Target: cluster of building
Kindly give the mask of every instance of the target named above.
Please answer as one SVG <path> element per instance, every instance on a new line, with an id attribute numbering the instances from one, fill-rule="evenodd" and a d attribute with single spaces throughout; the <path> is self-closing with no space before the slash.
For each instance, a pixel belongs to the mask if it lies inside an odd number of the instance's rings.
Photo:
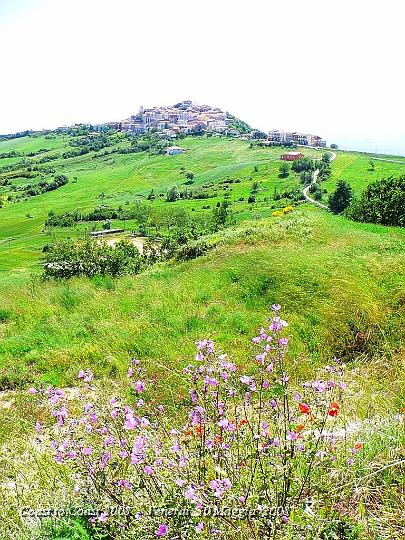
<path id="1" fill-rule="evenodd" d="M 140 107 L 139 112 L 126 119 L 116 122 L 110 122 L 89 126 L 95 132 L 101 131 L 107 127 L 111 129 L 126 132 L 137 136 L 154 129 L 167 138 L 175 138 L 180 134 L 196 134 L 204 132 L 219 133 L 240 137 L 247 140 L 252 139 L 258 140 L 262 146 L 279 146 L 284 145 L 289 146 L 302 145 L 316 147 L 326 147 L 326 141 L 319 136 L 313 134 L 272 130 L 268 132 L 267 139 L 265 133 L 256 130 L 242 135 L 232 127 L 233 118 L 219 108 L 212 107 L 208 105 L 199 105 L 190 100 L 186 100 L 171 106 L 166 106 L 147 108 Z M 69 126 L 63 126 L 57 129 L 64 132 L 69 130 Z"/>
<path id="2" fill-rule="evenodd" d="M 288 145 L 292 144 L 299 145 L 306 145 L 316 147 L 326 147 L 326 141 L 317 135 L 310 134 L 306 134 L 295 132 L 288 132 L 277 130 L 273 130 L 268 132 L 268 142 L 274 145 Z"/>
<path id="3" fill-rule="evenodd" d="M 188 134 L 204 132 L 215 132 L 232 134 L 229 125 L 231 121 L 225 112 L 218 108 L 214 108 L 208 105 L 198 105 L 190 100 L 186 100 L 172 106 L 168 106 L 148 108 L 141 107 L 138 113 L 126 119 L 119 122 L 112 122 L 97 126 L 92 126 L 96 130 L 100 130 L 105 126 L 118 130 L 131 133 L 135 135 L 140 135 L 154 128 L 168 137 L 174 138 L 180 133 Z"/>

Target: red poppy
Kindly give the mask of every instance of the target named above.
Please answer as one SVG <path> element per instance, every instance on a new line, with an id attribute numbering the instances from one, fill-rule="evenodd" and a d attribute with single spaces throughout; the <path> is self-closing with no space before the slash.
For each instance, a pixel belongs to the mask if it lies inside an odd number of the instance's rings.
<path id="1" fill-rule="evenodd" d="M 216 444 L 222 442 L 223 439 L 222 438 L 220 435 L 216 435 L 215 438 L 215 442 Z"/>
<path id="2" fill-rule="evenodd" d="M 238 429 L 242 427 L 243 425 L 247 424 L 247 420 L 246 419 L 242 419 L 239 423 L 238 425 Z"/>
<path id="3" fill-rule="evenodd" d="M 305 426 L 302 424 L 300 424 L 296 426 L 295 431 L 297 433 L 299 433 L 304 430 Z"/>
<path id="4" fill-rule="evenodd" d="M 339 404 L 336 402 L 332 402 L 328 411 L 328 415 L 332 417 L 336 417 L 338 415 L 339 409 Z"/>
<path id="5" fill-rule="evenodd" d="M 355 449 L 358 450 L 362 449 L 363 445 L 361 442 L 356 442 L 354 446 Z"/>
<path id="6" fill-rule="evenodd" d="M 300 403 L 299 405 L 299 409 L 302 414 L 307 414 L 311 411 L 310 410 L 309 406 L 305 403 Z"/>

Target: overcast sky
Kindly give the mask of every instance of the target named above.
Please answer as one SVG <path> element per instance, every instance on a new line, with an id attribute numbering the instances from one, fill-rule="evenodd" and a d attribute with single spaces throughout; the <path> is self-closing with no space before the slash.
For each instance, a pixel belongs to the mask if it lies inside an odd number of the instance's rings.
<path id="1" fill-rule="evenodd" d="M 98 122 L 122 119 L 137 111 L 139 107 L 170 104 L 187 99 L 222 107 L 264 131 L 275 128 L 316 133 L 344 147 L 405 154 L 405 0 L 399 0 L 262 0 L 0 0 L 0 133 L 52 127 L 77 122 Z"/>

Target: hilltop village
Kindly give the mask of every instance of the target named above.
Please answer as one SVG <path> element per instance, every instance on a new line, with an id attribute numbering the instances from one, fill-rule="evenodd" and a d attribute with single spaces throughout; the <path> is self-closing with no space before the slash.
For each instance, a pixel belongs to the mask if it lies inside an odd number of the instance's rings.
<path id="1" fill-rule="evenodd" d="M 208 105 L 199 105 L 190 100 L 186 100 L 173 105 L 148 108 L 140 107 L 139 112 L 123 120 L 98 124 L 93 124 L 89 126 L 93 132 L 99 132 L 108 129 L 116 130 L 137 136 L 153 131 L 160 133 L 162 137 L 175 139 L 185 135 L 196 135 L 204 133 L 213 134 L 221 134 L 234 137 L 259 140 L 265 146 L 272 146 L 283 145 L 287 146 L 302 145 L 317 147 L 326 147 L 326 141 L 319 136 L 313 134 L 273 130 L 266 133 L 253 129 L 246 123 L 219 108 Z M 60 126 L 57 131 L 69 131 L 72 127 Z"/>

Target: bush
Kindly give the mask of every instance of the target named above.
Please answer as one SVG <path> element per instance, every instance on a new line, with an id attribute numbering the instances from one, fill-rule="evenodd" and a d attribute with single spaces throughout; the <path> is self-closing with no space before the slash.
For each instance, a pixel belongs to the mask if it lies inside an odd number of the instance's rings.
<path id="1" fill-rule="evenodd" d="M 205 254 L 210 248 L 209 244 L 205 240 L 201 239 L 193 242 L 190 242 L 182 246 L 176 251 L 175 258 L 178 260 L 189 260 L 194 259 Z"/>
<path id="2" fill-rule="evenodd" d="M 61 468 L 58 482 L 64 482 L 68 470 L 74 482 L 75 507 L 93 509 L 89 520 L 98 532 L 112 538 L 148 539 L 158 537 L 211 538 L 214 529 L 221 537 L 239 539 L 263 537 L 284 538 L 299 525 L 300 515 L 309 507 L 313 526 L 316 512 L 326 518 L 327 502 L 347 481 L 363 447 L 345 427 L 344 402 L 344 365 L 337 359 L 326 368 L 324 378 L 305 382 L 297 388 L 290 381 L 285 360 L 288 342 L 284 329 L 289 325 L 279 316 L 280 305 L 272 305 L 273 314 L 252 341 L 256 348 L 255 367 L 248 373 L 242 371 L 208 339 L 197 342 L 196 360 L 183 371 L 189 381 L 190 402 L 181 419 L 173 422 L 168 417 L 163 406 L 150 397 L 154 385 L 136 359 L 128 367 L 128 386 L 122 395 L 103 395 L 94 383 L 91 370 L 80 370 L 78 376 L 84 385 L 72 405 L 61 389 L 30 390 L 41 405 L 41 418 L 36 424 L 37 440 L 50 445 L 50 451 Z M 325 529 L 324 539 L 343 527 Z M 114 510 L 130 510 L 125 515 Z M 261 512 L 250 513 L 255 508 Z"/>
<path id="3" fill-rule="evenodd" d="M 329 208 L 333 213 L 338 214 L 343 212 L 347 208 L 348 208 L 352 200 L 353 196 L 352 188 L 348 183 L 343 180 L 339 180 L 337 183 L 337 186 L 335 190 L 329 197 L 328 204 Z"/>
<path id="4" fill-rule="evenodd" d="M 405 175 L 398 178 L 390 177 L 390 178 L 376 181 L 369 185 L 363 192 L 359 200 L 354 201 L 347 211 L 347 216 L 356 221 L 375 223 L 386 225 L 405 226 Z"/>
<path id="5" fill-rule="evenodd" d="M 84 275 L 90 277 L 107 274 L 113 276 L 124 274 L 136 274 L 140 272 L 142 268 L 142 259 L 138 250 L 134 245 L 127 241 L 123 240 L 119 241 L 115 246 L 110 246 L 102 242 L 89 239 L 82 240 L 64 240 L 50 247 L 46 254 L 44 266 L 44 277 L 67 278 L 75 276 Z"/>

